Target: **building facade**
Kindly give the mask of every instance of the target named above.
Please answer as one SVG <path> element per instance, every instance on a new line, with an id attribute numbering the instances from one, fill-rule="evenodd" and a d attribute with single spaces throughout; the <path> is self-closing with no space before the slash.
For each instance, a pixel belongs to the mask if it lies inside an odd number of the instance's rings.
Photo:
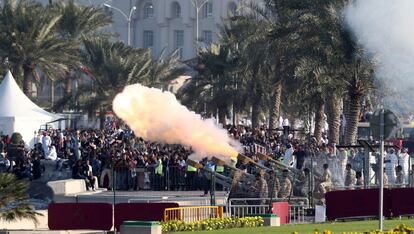
<path id="1" fill-rule="evenodd" d="M 205 46 L 217 41 L 221 25 L 232 15 L 236 12 L 240 0 L 112 0 L 109 5 L 113 7 L 111 11 L 114 20 L 113 29 L 120 37 L 121 40 L 127 43 L 129 34 L 131 45 L 136 47 L 151 48 L 155 56 L 159 56 L 161 53 L 168 54 L 177 50 L 182 60 L 188 60 L 196 57 L 197 47 Z M 128 25 L 130 25 L 130 33 L 128 33 Z M 129 14 L 131 16 L 129 24 Z"/>

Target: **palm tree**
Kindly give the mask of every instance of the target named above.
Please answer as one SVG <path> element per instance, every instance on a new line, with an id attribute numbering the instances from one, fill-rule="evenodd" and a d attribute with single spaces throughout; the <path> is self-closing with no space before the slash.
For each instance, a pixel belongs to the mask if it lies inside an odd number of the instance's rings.
<path id="1" fill-rule="evenodd" d="M 50 4 L 49 9 L 58 15 L 62 15 L 60 19 L 57 23 L 56 31 L 60 37 L 67 41 L 71 41 L 77 45 L 79 51 L 85 37 L 108 36 L 100 31 L 112 23 L 111 17 L 106 13 L 102 7 L 81 5 L 77 4 L 74 0 L 69 1 L 56 1 Z M 65 75 L 61 80 L 65 85 L 64 99 L 71 93 L 72 81 L 77 78 L 83 73 L 81 64 L 77 61 L 79 63 L 73 64 Z"/>
<path id="2" fill-rule="evenodd" d="M 232 72 L 236 63 L 236 59 L 230 48 L 226 46 L 217 44 L 212 44 L 210 47 L 202 49 L 199 53 L 198 58 L 198 66 L 203 68 L 199 70 L 199 75 L 192 79 L 184 91 L 179 94 L 181 101 L 186 105 L 201 112 L 208 112 L 213 113 L 218 111 L 218 121 L 224 126 L 226 123 L 226 116 L 230 106 L 235 102 L 234 98 L 238 95 L 234 93 L 236 89 L 235 80 Z"/>
<path id="3" fill-rule="evenodd" d="M 76 45 L 63 39 L 58 37 L 54 31 L 62 15 L 53 13 L 38 3 L 28 0 L 6 0 L 3 7 L 0 12 L 0 57 L 8 59 L 13 70 L 19 82 L 23 86 L 23 90 L 26 95 L 30 96 L 30 85 L 33 79 L 39 80 L 37 69 L 41 69 L 50 79 L 54 80 L 61 76 L 64 72 L 68 70 L 68 65 L 76 61 Z M 23 75 L 19 72 L 23 71 Z"/>
<path id="4" fill-rule="evenodd" d="M 92 82 L 82 85 L 73 97 L 79 102 L 79 108 L 86 111 L 90 114 L 95 114 L 96 110 L 100 112 L 101 130 L 103 127 L 105 114 L 112 109 L 112 101 L 117 93 L 121 92 L 124 87 L 128 84 L 139 82 L 145 85 L 150 83 L 147 76 L 151 62 L 150 51 L 143 49 L 137 49 L 127 46 L 120 42 L 110 42 L 109 40 L 100 38 L 93 38 L 84 41 L 84 48 L 82 51 L 82 63 L 89 68 L 92 78 Z"/>
<path id="5" fill-rule="evenodd" d="M 99 37 L 83 40 L 84 47 L 81 53 L 82 63 L 87 67 L 92 78 L 92 82 L 82 84 L 76 92 L 71 95 L 72 103 L 79 103 L 73 107 L 86 111 L 90 114 L 94 114 L 98 110 L 100 120 L 101 128 L 103 128 L 106 112 L 112 110 L 112 102 L 116 94 L 122 91 L 125 86 L 130 84 L 139 83 L 150 86 L 158 83 L 160 78 L 166 78 L 173 74 L 177 74 L 173 68 L 179 69 L 178 58 L 168 58 L 164 60 L 159 59 L 154 61 L 149 49 L 139 49 L 127 46 L 121 42 L 112 42 L 105 38 L 100 38 Z"/>
<path id="6" fill-rule="evenodd" d="M 242 88 L 246 93 L 246 100 L 251 107 L 251 111 L 252 127 L 258 127 L 260 117 L 269 107 L 270 99 L 272 90 L 275 67 L 274 63 L 275 59 L 273 54 L 274 50 L 274 44 L 270 43 L 266 33 L 269 21 L 265 12 L 260 8 L 255 9 L 256 5 L 251 5 L 252 10 L 248 13 L 236 17 L 222 28 L 222 42 L 227 46 L 237 45 L 234 49 L 238 55 L 238 68 L 236 72 L 238 80 L 246 86 Z"/>
<path id="7" fill-rule="evenodd" d="M 8 221 L 12 221 L 18 219 L 30 219 L 36 223 L 38 222 L 36 216 L 41 214 L 36 212 L 33 207 L 27 202 L 28 196 L 27 191 L 28 187 L 28 183 L 26 181 L 18 180 L 17 179 L 14 174 L 6 173 L 0 173 L 0 216 L 2 220 Z"/>
<path id="8" fill-rule="evenodd" d="M 347 66 L 349 67 L 349 73 L 346 80 L 347 85 L 346 96 L 344 106 L 344 113 L 346 121 L 345 134 L 345 144 L 355 144 L 357 139 L 357 132 L 361 108 L 363 96 L 369 92 L 373 87 L 373 62 L 362 57 L 357 58 L 358 54 L 362 56 L 361 54 L 357 53 Z"/>

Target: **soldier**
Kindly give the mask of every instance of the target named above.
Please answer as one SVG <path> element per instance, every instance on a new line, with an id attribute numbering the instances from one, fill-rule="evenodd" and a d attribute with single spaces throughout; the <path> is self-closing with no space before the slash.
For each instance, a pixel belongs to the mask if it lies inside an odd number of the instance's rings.
<path id="1" fill-rule="evenodd" d="M 360 188 L 364 185 L 364 180 L 362 176 L 362 173 L 360 172 L 356 172 L 356 185 L 359 189 Z"/>
<path id="2" fill-rule="evenodd" d="M 405 176 L 403 172 L 403 169 L 401 165 L 398 165 L 395 169 L 396 173 L 396 177 L 395 184 L 399 187 L 404 187 L 405 180 Z"/>
<path id="3" fill-rule="evenodd" d="M 310 190 L 310 170 L 307 168 L 305 168 L 301 173 L 299 177 L 298 178 L 299 183 L 298 181 L 296 188 L 296 194 L 299 196 L 304 197 L 308 196 L 308 194 Z"/>
<path id="4" fill-rule="evenodd" d="M 339 162 L 340 172 L 341 179 L 344 179 L 346 175 L 346 165 L 348 165 L 348 156 L 347 152 L 344 148 L 340 148 L 339 150 L 338 157 Z"/>
<path id="5" fill-rule="evenodd" d="M 323 166 L 324 170 L 323 175 L 320 182 L 319 187 L 319 191 L 323 194 L 325 194 L 330 187 L 331 187 L 332 183 L 332 179 L 331 172 L 330 172 L 328 164 L 324 164 Z"/>
<path id="6" fill-rule="evenodd" d="M 285 169 L 286 170 L 283 170 L 281 183 L 280 184 L 280 188 L 278 196 L 280 198 L 286 198 L 290 196 L 292 188 L 292 185 L 290 180 L 288 176 L 289 171 Z"/>
<path id="7" fill-rule="evenodd" d="M 347 164 L 346 167 L 345 185 L 345 187 L 349 187 L 351 188 L 355 186 L 356 182 L 356 173 L 352 168 L 351 164 Z"/>
<path id="8" fill-rule="evenodd" d="M 273 170 L 269 172 L 269 177 L 267 181 L 268 181 L 268 194 L 272 194 L 273 199 L 278 197 L 278 193 L 280 189 L 280 184 L 279 180 L 276 176 L 274 171 Z M 272 192 L 272 184 L 273 186 L 273 195 Z"/>
<path id="9" fill-rule="evenodd" d="M 384 174 L 383 172 L 383 183 L 384 187 L 387 187 L 389 182 L 388 177 L 388 176 L 385 172 L 386 172 L 386 168 L 383 169 Z"/>
<path id="10" fill-rule="evenodd" d="M 260 198 L 264 198 L 260 200 L 260 204 L 262 205 L 266 203 L 266 198 L 268 198 L 268 186 L 266 180 L 261 177 L 263 176 L 259 173 L 256 174 L 256 179 L 253 185 L 253 186 L 256 190 L 256 196 L 254 197 Z"/>

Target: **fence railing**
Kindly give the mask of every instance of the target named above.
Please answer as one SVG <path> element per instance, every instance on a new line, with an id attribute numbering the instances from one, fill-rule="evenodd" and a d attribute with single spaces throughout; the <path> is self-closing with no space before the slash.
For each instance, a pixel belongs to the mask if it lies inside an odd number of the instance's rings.
<path id="1" fill-rule="evenodd" d="M 269 213 L 269 205 L 270 199 L 246 198 L 234 198 L 230 199 L 227 208 L 227 215 L 231 217 L 242 217 Z M 309 200 L 306 198 L 291 198 L 289 205 L 289 223 L 306 223 L 305 217 L 306 209 L 309 208 Z M 287 201 L 286 199 L 272 199 L 272 202 Z"/>
<path id="2" fill-rule="evenodd" d="M 201 198 L 193 197 L 162 197 L 160 198 L 150 198 L 134 199 L 130 199 L 129 198 L 128 203 L 152 203 L 157 202 L 155 203 L 162 202 L 172 202 L 170 201 L 176 202 L 180 202 L 180 204 L 182 203 L 189 202 L 194 205 L 207 206 L 209 206 L 211 202 L 211 199 L 209 198 L 205 198 L 199 197 Z"/>
<path id="3" fill-rule="evenodd" d="M 193 207 L 185 207 L 169 208 L 165 209 L 164 214 L 164 221 L 181 220 L 179 221 L 190 222 L 200 221 L 212 218 L 223 218 L 223 207 L 217 206 L 195 206 Z"/>
<path id="4" fill-rule="evenodd" d="M 111 187 L 113 181 L 115 185 L 116 190 L 130 190 L 128 189 L 140 190 L 175 191 L 190 190 L 192 191 L 202 189 L 205 181 L 204 178 L 200 178 L 197 173 L 188 172 L 184 169 L 178 166 L 170 166 L 164 167 L 161 174 L 155 172 L 155 168 L 150 166 L 146 167 L 138 167 L 134 168 L 120 167 L 115 167 L 114 174 L 109 174 L 111 173 L 109 169 L 101 171 L 101 186 L 106 187 Z M 104 185 L 104 177 L 108 176 L 108 184 Z M 111 180 L 115 177 L 114 181 Z"/>

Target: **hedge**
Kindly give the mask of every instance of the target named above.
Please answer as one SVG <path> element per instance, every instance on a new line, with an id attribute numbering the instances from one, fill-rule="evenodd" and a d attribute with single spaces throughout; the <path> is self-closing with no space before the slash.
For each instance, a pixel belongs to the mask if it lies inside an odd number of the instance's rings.
<path id="1" fill-rule="evenodd" d="M 186 222 L 178 220 L 163 222 L 162 225 L 162 231 L 165 232 L 190 231 L 212 230 L 225 229 L 235 228 L 254 227 L 258 227 L 263 226 L 264 221 L 262 217 L 245 217 L 241 218 L 215 218 L 209 219 L 202 221 L 190 222 Z"/>
<path id="2" fill-rule="evenodd" d="M 404 224 L 402 224 L 397 226 L 393 229 L 388 231 L 381 231 L 377 230 L 364 232 L 341 232 L 341 234 L 414 234 L 414 228 L 412 227 L 410 227 Z M 320 231 L 316 230 L 312 233 L 315 234 L 332 234 L 335 233 L 329 230 Z M 299 234 L 298 232 L 294 232 L 291 234 Z"/>

